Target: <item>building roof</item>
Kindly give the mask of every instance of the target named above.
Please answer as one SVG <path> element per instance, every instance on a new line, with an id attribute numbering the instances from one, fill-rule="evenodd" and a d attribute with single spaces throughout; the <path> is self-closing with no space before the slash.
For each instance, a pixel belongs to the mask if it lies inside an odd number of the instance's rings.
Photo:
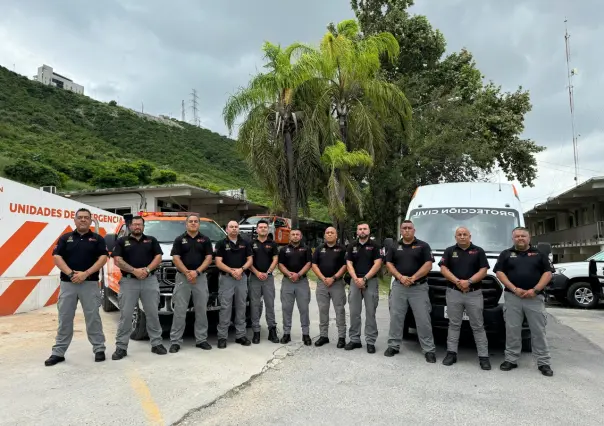
<path id="1" fill-rule="evenodd" d="M 64 76 L 53 71 L 53 74 L 68 81 L 73 82 L 73 80 L 71 80 L 71 79 Z"/>
<path id="2" fill-rule="evenodd" d="M 524 217 L 535 218 L 545 218 L 554 215 L 558 212 L 565 212 L 582 207 L 588 203 L 599 201 L 602 197 L 604 200 L 604 176 L 594 177 L 561 194 L 554 197 L 550 197 L 544 202 L 536 205 L 530 210 L 524 213 Z"/>
<path id="3" fill-rule="evenodd" d="M 185 192 L 187 197 L 191 198 L 208 200 L 213 199 L 223 200 L 221 204 L 246 204 L 256 209 L 264 209 L 268 210 L 268 207 L 237 198 L 229 196 L 203 188 L 187 184 L 167 184 L 163 185 L 151 185 L 132 187 L 108 188 L 62 192 L 57 194 L 69 198 L 77 198 L 83 196 L 102 196 L 120 194 L 147 192 L 176 191 L 181 192 Z"/>

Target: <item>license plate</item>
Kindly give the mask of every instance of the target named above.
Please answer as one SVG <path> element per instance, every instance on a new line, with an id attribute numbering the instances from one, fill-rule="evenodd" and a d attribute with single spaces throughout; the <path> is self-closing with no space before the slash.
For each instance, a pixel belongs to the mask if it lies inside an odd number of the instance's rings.
<path id="1" fill-rule="evenodd" d="M 462 320 L 467 321 L 469 321 L 469 318 L 465 310 L 464 309 L 462 316 Z M 444 309 L 444 317 L 449 319 L 447 311 L 447 306 L 445 306 Z"/>

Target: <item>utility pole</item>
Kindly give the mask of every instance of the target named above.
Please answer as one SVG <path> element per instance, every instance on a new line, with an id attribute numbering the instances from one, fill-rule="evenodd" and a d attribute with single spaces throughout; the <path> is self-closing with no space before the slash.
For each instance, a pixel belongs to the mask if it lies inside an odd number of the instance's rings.
<path id="1" fill-rule="evenodd" d="M 141 102 L 141 113 L 144 113 L 144 104 L 145 103 Z"/>
<path id="2" fill-rule="evenodd" d="M 198 113 L 198 98 L 196 89 L 193 89 L 191 94 L 192 96 L 192 103 L 193 115 L 194 125 L 198 127 L 198 120 L 199 122 Z"/>
<path id="3" fill-rule="evenodd" d="M 186 101 L 182 100 L 181 109 L 181 119 L 184 123 L 186 121 L 185 118 L 185 102 Z"/>
<path id="4" fill-rule="evenodd" d="M 574 106 L 574 87 L 572 83 L 572 78 L 576 73 L 576 69 L 570 69 L 570 45 L 569 41 L 570 37 L 567 27 L 567 19 L 565 19 L 565 39 L 566 55 L 567 71 L 568 85 L 569 101 L 571 117 L 572 138 L 575 172 L 575 184 L 579 185 L 578 162 L 579 161 L 578 154 L 578 143 L 575 129 Z"/>

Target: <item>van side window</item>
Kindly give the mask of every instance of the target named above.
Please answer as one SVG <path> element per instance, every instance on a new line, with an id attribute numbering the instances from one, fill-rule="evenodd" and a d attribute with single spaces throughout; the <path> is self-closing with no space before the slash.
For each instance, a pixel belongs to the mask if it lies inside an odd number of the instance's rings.
<path id="1" fill-rule="evenodd" d="M 127 226 L 123 225 L 122 226 L 119 231 L 117 235 L 118 238 L 125 236 L 127 233 Z"/>

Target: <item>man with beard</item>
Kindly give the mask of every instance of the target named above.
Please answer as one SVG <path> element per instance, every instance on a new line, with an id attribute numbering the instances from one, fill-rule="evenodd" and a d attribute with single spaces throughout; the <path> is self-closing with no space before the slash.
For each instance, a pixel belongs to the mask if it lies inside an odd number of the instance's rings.
<path id="1" fill-rule="evenodd" d="M 220 309 L 218 331 L 218 349 L 225 349 L 227 344 L 228 329 L 231 321 L 233 302 L 233 295 L 235 298 L 235 314 L 236 342 L 244 346 L 251 346 L 250 342 L 246 335 L 246 304 L 248 291 L 247 280 L 243 273 L 251 267 L 253 262 L 251 245 L 239 235 L 239 224 L 235 221 L 230 221 L 227 225 L 227 237 L 216 244 L 216 266 L 220 269 L 219 296 L 221 306 Z"/>
<path id="2" fill-rule="evenodd" d="M 481 288 L 481 281 L 485 277 L 490 266 L 484 250 L 471 242 L 471 235 L 468 229 L 464 227 L 458 227 L 455 233 L 455 237 L 457 244 L 446 249 L 439 263 L 442 275 L 451 283 L 446 292 L 446 303 L 449 322 L 447 345 L 447 355 L 443 361 L 443 365 L 449 366 L 457 362 L 457 354 L 460 331 L 463 319 L 463 312 L 467 312 L 477 348 L 480 366 L 484 370 L 491 370 L 491 365 L 489 359 L 488 342 L 484 327 L 483 309 L 484 301 Z"/>
<path id="3" fill-rule="evenodd" d="M 52 349 L 52 354 L 45 362 L 45 366 L 52 366 L 65 360 L 64 356 L 73 338 L 73 323 L 78 302 L 80 300 L 84 314 L 88 339 L 92 345 L 96 363 L 105 361 L 105 341 L 99 309 L 98 299 L 99 291 L 98 287 L 99 271 L 106 262 L 108 253 L 105 241 L 102 236 L 89 230 L 92 220 L 90 211 L 86 209 L 79 209 L 75 215 L 75 230 L 64 234 L 60 237 L 53 251 L 54 264 L 60 269 L 60 291 L 57 306 L 59 315 L 56 342 Z"/>
<path id="4" fill-rule="evenodd" d="M 376 319 L 376 312 L 379 300 L 379 288 L 378 281 L 376 276 L 382 264 L 381 248 L 369 238 L 370 232 L 369 224 L 362 223 L 357 226 L 357 241 L 350 244 L 347 250 L 346 257 L 347 269 L 351 277 L 349 295 L 350 317 L 351 324 L 349 331 L 350 342 L 346 343 L 345 350 L 352 350 L 363 347 L 360 339 L 362 304 L 364 300 L 365 306 L 365 337 L 367 345 L 367 353 L 375 354 L 375 343 L 378 336 L 378 331 Z"/>
<path id="5" fill-rule="evenodd" d="M 196 347 L 206 350 L 211 350 L 212 346 L 207 342 L 208 327 L 207 312 L 207 305 L 209 297 L 207 279 L 205 272 L 212 261 L 213 249 L 210 239 L 199 232 L 200 222 L 199 216 L 191 213 L 186 220 L 186 232 L 175 239 L 171 253 L 173 257 L 173 262 L 178 271 L 176 275 L 173 293 L 174 310 L 172 327 L 170 336 L 171 344 L 169 352 L 174 353 L 178 352 L 183 342 L 182 337 L 186 323 L 186 314 L 192 294 L 195 312 L 195 320 L 194 331 L 196 342 Z"/>
<path id="6" fill-rule="evenodd" d="M 404 324 L 408 308 L 411 307 L 414 316 L 421 347 L 427 362 L 436 363 L 435 348 L 430 316 L 431 306 L 429 295 L 429 289 L 426 277 L 431 270 L 434 259 L 429 244 L 415 238 L 415 229 L 413 223 L 409 220 L 404 220 L 400 227 L 402 239 L 387 252 L 386 264 L 389 271 L 396 280 L 392 284 L 390 304 L 390 323 L 388 347 L 383 355 L 391 357 L 399 353 Z"/>
<path id="7" fill-rule="evenodd" d="M 139 216 L 134 216 L 129 226 L 130 234 L 117 240 L 112 256 L 115 260 L 116 265 L 120 268 L 122 276 L 119 295 L 120 317 L 116 338 L 116 350 L 112 356 L 112 360 L 119 360 L 127 356 L 127 350 L 132 328 L 132 319 L 135 308 L 141 300 L 146 320 L 146 326 L 153 353 L 160 355 L 168 354 L 162 343 L 162 331 L 158 312 L 159 290 L 159 283 L 153 272 L 161 262 L 163 252 L 156 237 L 144 235 L 144 219 Z"/>
<path id="8" fill-rule="evenodd" d="M 345 284 L 342 278 L 346 271 L 345 247 L 337 243 L 337 230 L 333 227 L 327 227 L 324 236 L 325 242 L 315 250 L 312 260 L 312 269 L 319 279 L 316 290 L 316 297 L 319 310 L 319 316 L 320 338 L 315 342 L 315 346 L 319 347 L 329 343 L 328 333 L 329 321 L 330 299 L 333 303 L 338 331 L 338 339 L 337 348 L 345 348 L 346 326 L 345 310 L 346 298 Z"/>
<path id="9" fill-rule="evenodd" d="M 548 256 L 542 253 L 530 244 L 530 235 L 527 229 L 523 227 L 518 227 L 513 230 L 512 235 L 514 246 L 503 251 L 500 255 L 494 268 L 497 276 L 505 287 L 505 303 L 506 343 L 505 358 L 499 369 L 503 371 L 509 371 L 517 367 L 517 360 L 519 359 L 522 347 L 521 335 L 523 322 L 525 316 L 531 332 L 533 353 L 537 358 L 538 369 L 544 376 L 551 377 L 553 372 L 550 366 L 550 353 L 546 337 L 546 314 L 544 302 L 543 290 L 552 278 L 553 267 L 550 262 Z"/>
<path id="10" fill-rule="evenodd" d="M 292 230 L 290 233 L 290 243 L 285 247 L 280 250 L 278 260 L 279 264 L 279 268 L 283 274 L 281 289 L 281 301 L 282 305 L 284 333 L 281 340 L 282 344 L 290 343 L 291 337 L 292 315 L 294 306 L 294 302 L 297 304 L 300 316 L 304 344 L 310 346 L 312 343 L 309 333 L 309 307 L 311 295 L 308 279 L 306 275 L 311 266 L 311 249 L 301 244 L 302 234 L 300 230 Z"/>
<path id="11" fill-rule="evenodd" d="M 266 306 L 266 320 L 269 332 L 268 340 L 274 343 L 279 343 L 276 327 L 276 323 L 274 306 L 275 294 L 275 289 L 273 272 L 277 265 L 278 259 L 278 245 L 273 241 L 267 240 L 269 229 L 268 222 L 264 220 L 259 220 L 256 226 L 257 238 L 252 242 L 253 258 L 253 263 L 250 269 L 253 275 L 250 276 L 249 286 L 253 335 L 252 343 L 257 344 L 260 342 L 260 318 L 262 314 L 263 306 L 263 299 Z"/>

